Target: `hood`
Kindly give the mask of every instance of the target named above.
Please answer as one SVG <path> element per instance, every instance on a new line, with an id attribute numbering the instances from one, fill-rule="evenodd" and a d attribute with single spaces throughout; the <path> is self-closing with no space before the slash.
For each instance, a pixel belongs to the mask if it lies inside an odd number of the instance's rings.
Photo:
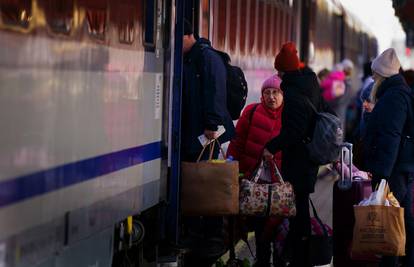
<path id="1" fill-rule="evenodd" d="M 320 89 L 316 74 L 310 71 L 305 72 L 301 71 L 297 71 L 293 72 L 288 72 L 283 75 L 282 80 L 281 87 L 283 91 L 290 90 L 295 90 L 296 92 L 311 98 L 319 93 Z"/>
<path id="2" fill-rule="evenodd" d="M 328 76 L 327 78 L 330 79 L 335 80 L 339 80 L 344 81 L 346 77 L 345 73 L 341 71 L 332 71 Z"/>

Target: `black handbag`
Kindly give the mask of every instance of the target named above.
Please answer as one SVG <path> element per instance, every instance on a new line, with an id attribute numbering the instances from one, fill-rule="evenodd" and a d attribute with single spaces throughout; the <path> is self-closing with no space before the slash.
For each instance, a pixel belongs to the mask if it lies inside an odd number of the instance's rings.
<path id="1" fill-rule="evenodd" d="M 332 236 L 329 235 L 328 230 L 324 223 L 322 222 L 317 213 L 313 203 L 311 199 L 309 199 L 312 207 L 313 213 L 314 218 L 321 228 L 323 233 L 321 234 L 311 233 L 309 248 L 310 246 L 309 254 L 310 258 L 310 262 L 314 265 L 326 265 L 331 263 L 333 252 L 333 243 Z"/>

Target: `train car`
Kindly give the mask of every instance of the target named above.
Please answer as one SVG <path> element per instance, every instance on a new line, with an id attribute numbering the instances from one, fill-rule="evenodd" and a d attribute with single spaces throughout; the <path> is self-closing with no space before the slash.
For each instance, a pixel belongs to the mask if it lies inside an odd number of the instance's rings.
<path id="1" fill-rule="evenodd" d="M 297 43 L 302 59 L 317 71 L 323 67 L 329 67 L 346 56 L 359 57 L 357 47 L 345 45 L 348 36 L 345 10 L 333 0 L 265 0 L 118 0 L 0 0 L 0 121 L 3 129 L 0 133 L 0 266 L 135 266 L 147 266 L 162 261 L 163 256 L 173 254 L 176 261 L 182 250 L 166 244 L 177 244 L 179 240 L 180 218 L 179 203 L 181 67 L 182 27 L 184 17 L 194 22 L 195 30 L 199 35 L 210 38 L 215 48 L 229 53 L 233 64 L 243 67 L 249 86 L 248 103 L 259 101 L 261 83 L 274 72 L 273 65 L 274 56 L 284 42 L 292 40 Z M 376 39 L 359 27 L 359 36 L 369 58 Z"/>
<path id="2" fill-rule="evenodd" d="M 166 112 L 168 89 L 165 80 L 170 77 L 168 64 L 169 29 L 167 1 L 122 0 L 117 1 L 80 0 L 0 0 L 0 107 L 2 130 L 0 134 L 0 266 L 111 266 L 114 252 L 122 247 L 122 233 L 133 233 L 138 242 L 142 232 L 140 225 L 130 220 L 119 234 L 119 222 L 132 215 L 141 214 L 160 204 L 166 198 L 166 159 L 168 127 Z"/>
<path id="3" fill-rule="evenodd" d="M 376 40 L 372 33 L 351 13 L 344 8 L 337 0 L 320 0 L 312 1 L 304 1 L 302 13 L 306 23 L 302 24 L 302 34 L 303 38 L 301 55 L 304 61 L 306 62 L 317 72 L 324 68 L 332 69 L 335 64 L 346 58 L 350 59 L 355 64 L 355 73 L 361 73 L 363 63 L 373 59 L 377 54 L 378 50 Z M 354 74 L 354 87 L 359 86 L 357 81 L 359 77 Z"/>

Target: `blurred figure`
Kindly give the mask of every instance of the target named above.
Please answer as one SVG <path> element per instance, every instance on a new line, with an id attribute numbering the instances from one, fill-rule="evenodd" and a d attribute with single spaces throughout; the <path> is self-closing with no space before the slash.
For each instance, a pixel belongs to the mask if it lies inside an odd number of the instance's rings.
<path id="1" fill-rule="evenodd" d="M 329 69 L 325 68 L 323 69 L 322 70 L 318 72 L 317 76 L 319 81 L 319 83 L 323 82 L 324 79 L 328 76 L 330 72 Z"/>
<path id="2" fill-rule="evenodd" d="M 400 63 L 398 58 L 394 49 L 391 48 L 386 50 L 372 62 L 373 78 L 375 82 L 370 95 L 371 101 L 375 106 L 371 113 L 366 129 L 366 133 L 363 138 L 364 146 L 365 166 L 367 171 L 371 172 L 373 177 L 372 183 L 373 189 L 377 186 L 381 179 L 385 179 L 389 182 L 390 189 L 401 205 L 404 209 L 404 215 L 406 231 L 406 249 L 405 266 L 414 266 L 414 220 L 412 212 L 412 188 L 414 177 L 414 117 L 413 113 L 414 97 L 414 93 L 412 89 L 408 87 L 403 77 L 399 73 Z M 380 266 L 389 267 L 394 267 L 398 266 L 398 257 L 383 256 L 382 261 Z"/>
<path id="3" fill-rule="evenodd" d="M 261 89 L 262 94 L 260 103 L 253 103 L 246 107 L 236 125 L 236 136 L 230 143 L 227 154 L 235 159 L 239 161 L 239 166 L 240 172 L 244 174 L 244 177 L 250 177 L 262 159 L 262 153 L 266 143 L 274 137 L 279 135 L 282 123 L 281 116 L 283 108 L 283 93 L 280 87 L 281 80 L 277 75 L 273 75 L 264 82 Z M 276 218 L 256 217 L 253 222 L 255 231 L 256 245 L 256 260 L 255 267 L 270 267 L 271 251 L 272 235 L 269 235 L 268 227 L 275 228 L 281 219 Z M 273 155 L 273 159 L 280 170 L 281 167 L 281 151 Z M 265 180 L 259 180 L 258 183 L 273 183 L 278 181 Z M 276 267 L 276 253 L 273 257 L 274 261 L 273 263 Z M 280 259 L 277 259 L 278 263 L 280 263 Z"/>
<path id="4" fill-rule="evenodd" d="M 361 93 L 362 90 L 366 88 L 374 81 L 372 78 L 372 70 L 371 68 L 372 62 L 370 61 L 366 62 L 365 62 L 363 66 L 363 75 L 361 79 L 362 81 L 362 86 L 359 93 Z M 359 94 L 358 95 L 359 97 Z"/>
<path id="5" fill-rule="evenodd" d="M 372 103 L 370 97 L 374 82 L 372 82 L 364 89 L 363 89 L 360 95 L 361 109 L 359 123 L 354 132 L 353 141 L 354 146 L 353 161 L 354 165 L 359 168 L 363 168 L 364 161 L 363 148 L 363 138 L 366 132 L 366 127 L 371 113 L 374 107 L 374 103 Z"/>
<path id="6" fill-rule="evenodd" d="M 354 67 L 354 66 L 353 62 L 349 59 L 344 59 L 341 63 L 342 67 L 343 65 L 343 70 L 348 80 L 350 79 L 353 73 Z"/>
<path id="7" fill-rule="evenodd" d="M 336 101 L 345 94 L 345 79 L 346 77 L 344 72 L 340 71 L 333 71 L 327 75 L 325 79 L 321 82 L 322 95 L 325 101 L 334 109 L 336 106 Z"/>
<path id="8" fill-rule="evenodd" d="M 354 66 L 353 62 L 349 59 L 344 59 L 341 63 L 344 72 L 346 76 L 345 83 L 345 87 L 346 89 L 344 94 L 339 112 L 341 114 L 338 114 L 340 118 L 343 116 L 343 127 L 346 140 L 347 139 L 352 136 L 354 122 L 357 117 L 357 111 L 356 106 L 350 105 L 354 96 L 354 89 L 352 85 L 352 78 L 354 70 Z"/>
<path id="9" fill-rule="evenodd" d="M 323 103 L 317 78 L 315 73 L 300 70 L 296 46 L 294 43 L 290 42 L 283 45 L 280 51 L 276 56 L 274 64 L 279 76 L 282 80 L 281 87 L 284 94 L 284 104 L 282 116 L 282 127 L 279 135 L 267 143 L 262 156 L 267 160 L 272 160 L 275 153 L 282 151 L 282 175 L 284 179 L 292 184 L 296 195 L 296 204 L 297 214 L 295 218 L 290 219 L 290 224 L 289 239 L 292 246 L 293 253 L 290 266 L 297 267 L 310 267 L 309 256 L 309 238 L 311 233 L 311 229 L 309 207 L 309 194 L 313 192 L 318 172 L 319 166 L 311 161 L 304 141 L 308 136 L 316 122 L 316 115 L 309 103 L 309 101 L 319 110 L 324 109 Z"/>
<path id="10" fill-rule="evenodd" d="M 363 110 L 363 96 L 362 98 L 363 93 L 374 81 L 372 78 L 371 61 L 364 63 L 363 68 L 363 75 L 361 79 L 362 85 L 354 98 L 351 102 L 348 108 L 352 113 L 355 117 L 348 119 L 350 120 L 348 124 L 349 129 L 349 133 L 352 133 L 352 137 L 349 135 L 347 140 L 353 143 L 358 142 L 357 138 L 357 131 L 359 131 Z"/>
<path id="11" fill-rule="evenodd" d="M 344 129 L 344 134 L 346 131 L 346 113 L 349 102 L 350 103 L 352 96 L 352 77 L 354 65 L 350 59 L 344 59 L 341 63 L 337 63 L 334 67 L 334 72 L 343 72 L 345 76 L 344 85 L 345 83 L 345 91 L 342 96 L 338 97 L 333 101 L 331 101 L 330 105 L 342 123 L 342 129 Z"/>

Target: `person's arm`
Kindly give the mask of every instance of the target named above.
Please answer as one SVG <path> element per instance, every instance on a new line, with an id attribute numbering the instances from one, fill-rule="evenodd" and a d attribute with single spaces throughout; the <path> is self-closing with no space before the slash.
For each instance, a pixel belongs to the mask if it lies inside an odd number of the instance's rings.
<path id="1" fill-rule="evenodd" d="M 287 89 L 284 100 L 284 107 L 282 115 L 282 126 L 280 134 L 274 138 L 266 144 L 266 148 L 271 154 L 275 154 L 276 152 L 281 150 L 288 146 L 302 142 L 306 136 L 311 116 L 312 116 L 311 109 L 306 106 L 307 104 L 305 99 L 293 95 L 289 97 Z"/>
<path id="2" fill-rule="evenodd" d="M 231 140 L 230 144 L 227 151 L 227 156 L 232 156 L 235 160 L 240 160 L 240 156 L 244 151 L 249 131 L 250 127 L 250 119 L 252 114 L 254 105 L 251 105 L 246 107 L 238 121 L 237 121 L 235 137 Z"/>
<path id="3" fill-rule="evenodd" d="M 223 124 L 223 115 L 227 112 L 226 99 L 227 92 L 226 87 L 226 70 L 223 62 L 220 56 L 215 52 L 210 49 L 204 49 L 202 55 L 204 57 L 203 64 L 202 84 L 203 98 L 202 100 L 204 112 L 204 129 L 212 131 L 217 131 L 217 127 Z"/>
<path id="4" fill-rule="evenodd" d="M 375 114 L 375 118 L 380 118 L 375 122 L 377 129 L 373 138 L 374 142 L 370 148 L 369 155 L 369 166 L 372 166 L 371 172 L 373 173 L 374 178 L 388 178 L 391 174 L 397 159 L 400 146 L 402 132 L 407 118 L 408 106 L 407 98 L 403 94 L 403 92 L 391 92 L 390 94 L 384 95 L 382 99 L 376 105 L 373 111 Z M 374 116 L 373 112 L 372 117 Z"/>

